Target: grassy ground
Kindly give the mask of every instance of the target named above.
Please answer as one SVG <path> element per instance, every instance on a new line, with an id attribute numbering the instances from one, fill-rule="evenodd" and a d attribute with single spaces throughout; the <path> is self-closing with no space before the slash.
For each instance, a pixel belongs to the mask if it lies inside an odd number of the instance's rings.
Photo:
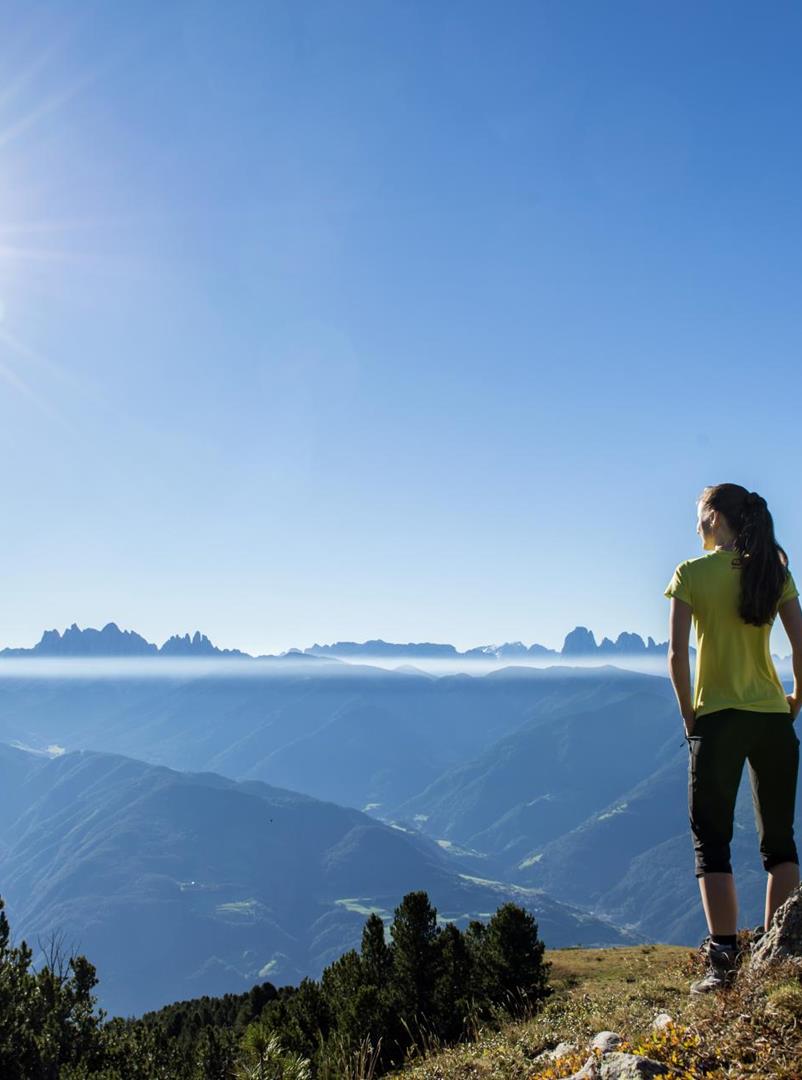
<path id="1" fill-rule="evenodd" d="M 647 945 L 615 948 L 546 950 L 554 992 L 540 1011 L 525 1021 L 504 1023 L 497 1031 L 488 1026 L 477 1031 L 475 1041 L 447 1049 L 425 1046 L 403 1071 L 403 1080 L 558 1080 L 580 1068 L 588 1058 L 587 1044 L 598 1031 L 614 1030 L 625 1039 L 623 1050 L 645 1054 L 666 1064 L 665 1076 L 677 1080 L 752 1078 L 763 1080 L 802 1080 L 802 967 L 792 961 L 778 966 L 769 974 L 756 975 L 745 964 L 731 990 L 699 996 L 689 994 L 689 983 L 704 972 L 698 950 L 681 947 Z M 535 1063 L 536 1055 L 562 1041 L 577 1042 L 579 1050 L 556 1063 Z M 675 1022 L 663 1031 L 655 1032 L 652 1022 L 659 1012 L 668 1012 Z"/>

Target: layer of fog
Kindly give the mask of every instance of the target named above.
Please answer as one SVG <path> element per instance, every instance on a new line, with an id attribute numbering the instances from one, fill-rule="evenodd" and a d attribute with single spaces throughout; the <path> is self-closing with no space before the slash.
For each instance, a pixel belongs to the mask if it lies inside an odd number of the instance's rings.
<path id="1" fill-rule="evenodd" d="M 480 677 L 500 671 L 565 669 L 573 671 L 578 675 L 604 669 L 638 672 L 668 677 L 668 668 L 666 655 L 641 656 L 541 658 L 480 658 L 401 656 L 322 657 L 296 653 L 289 657 L 239 658 L 211 657 L 106 657 L 88 658 L 18 657 L 0 658 L 0 679 L 154 679 L 191 680 L 214 677 L 235 678 L 303 677 L 347 675 L 357 670 L 374 669 L 439 677 L 461 674 Z M 777 671 L 782 679 L 793 676 L 790 658 L 773 657 Z"/>
<path id="2" fill-rule="evenodd" d="M 525 669 L 548 670 L 558 668 L 580 672 L 611 668 L 667 675 L 666 657 L 633 657 L 606 659 L 574 657 L 566 660 L 517 658 L 487 659 L 440 658 L 415 656 L 362 656 L 350 658 L 306 656 L 296 654 L 291 659 L 277 658 L 242 659 L 228 658 L 188 658 L 136 657 L 58 658 L 32 657 L 0 659 L 0 679 L 74 678 L 89 679 L 195 679 L 213 677 L 238 678 L 258 678 L 324 675 L 328 678 L 366 668 L 403 673 L 416 673 L 437 677 L 465 674 L 479 677 L 502 670 Z"/>

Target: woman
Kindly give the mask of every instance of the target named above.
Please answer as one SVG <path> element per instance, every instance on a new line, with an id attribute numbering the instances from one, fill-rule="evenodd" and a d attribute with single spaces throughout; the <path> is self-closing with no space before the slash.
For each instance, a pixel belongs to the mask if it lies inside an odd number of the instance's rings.
<path id="1" fill-rule="evenodd" d="M 730 857 L 735 802 L 745 759 L 748 763 L 762 862 L 768 874 L 763 927 L 768 930 L 775 912 L 800 883 L 799 864 L 793 825 L 800 742 L 793 725 L 802 703 L 802 611 L 786 553 L 775 540 L 773 521 L 764 498 L 737 484 L 706 486 L 697 500 L 697 530 L 707 554 L 679 563 L 663 595 L 671 598 L 668 668 L 683 720 L 689 751 L 688 801 L 695 856 L 695 869 L 710 936 L 702 943 L 708 966 L 705 976 L 690 986 L 693 994 L 728 986 L 734 977 L 736 957 L 737 901 Z M 778 612 L 793 650 L 794 692 L 786 695 L 771 658 L 768 635 Z M 697 642 L 695 685 L 692 699 L 688 645 L 692 620 Z"/>

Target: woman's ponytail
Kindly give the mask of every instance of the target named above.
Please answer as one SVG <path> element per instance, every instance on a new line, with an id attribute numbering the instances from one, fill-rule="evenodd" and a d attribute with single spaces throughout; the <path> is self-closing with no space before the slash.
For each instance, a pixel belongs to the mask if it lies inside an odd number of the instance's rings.
<path id="1" fill-rule="evenodd" d="M 775 538 L 773 520 L 765 499 L 756 492 L 750 492 L 740 485 L 722 484 L 704 489 L 700 499 L 703 508 L 721 513 L 735 533 L 734 545 L 741 570 L 741 587 L 739 603 L 739 614 L 744 621 L 752 625 L 761 626 L 771 622 L 776 615 L 778 602 L 783 590 L 787 575 L 788 557 Z"/>

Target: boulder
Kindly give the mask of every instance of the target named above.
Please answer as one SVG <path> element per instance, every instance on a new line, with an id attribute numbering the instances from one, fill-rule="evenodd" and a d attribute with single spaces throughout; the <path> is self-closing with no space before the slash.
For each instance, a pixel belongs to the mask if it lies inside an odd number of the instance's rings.
<path id="1" fill-rule="evenodd" d="M 798 958 L 802 965 L 802 887 L 800 885 L 776 911 L 770 927 L 753 948 L 749 961 L 750 966 L 758 969 L 767 965 L 774 961 Z"/>
<path id="2" fill-rule="evenodd" d="M 661 1011 L 654 1019 L 652 1025 L 653 1029 L 658 1030 L 662 1030 L 670 1024 L 674 1023 L 673 1017 L 669 1014 Z"/>
<path id="3" fill-rule="evenodd" d="M 623 1042 L 622 1038 L 618 1033 L 608 1030 L 604 1030 L 595 1035 L 590 1045 L 591 1051 L 599 1049 L 604 1055 L 616 1049 Z"/>
<path id="4" fill-rule="evenodd" d="M 667 1070 L 665 1064 L 659 1062 L 640 1055 L 620 1052 L 614 1052 L 603 1057 L 601 1061 L 598 1075 L 600 1080 L 648 1080 L 660 1076 L 664 1076 Z"/>
<path id="5" fill-rule="evenodd" d="M 578 1048 L 576 1042 L 568 1042 L 562 1041 L 553 1049 L 541 1051 L 534 1059 L 535 1063 L 540 1063 L 550 1061 L 555 1061 L 577 1050 Z"/>

